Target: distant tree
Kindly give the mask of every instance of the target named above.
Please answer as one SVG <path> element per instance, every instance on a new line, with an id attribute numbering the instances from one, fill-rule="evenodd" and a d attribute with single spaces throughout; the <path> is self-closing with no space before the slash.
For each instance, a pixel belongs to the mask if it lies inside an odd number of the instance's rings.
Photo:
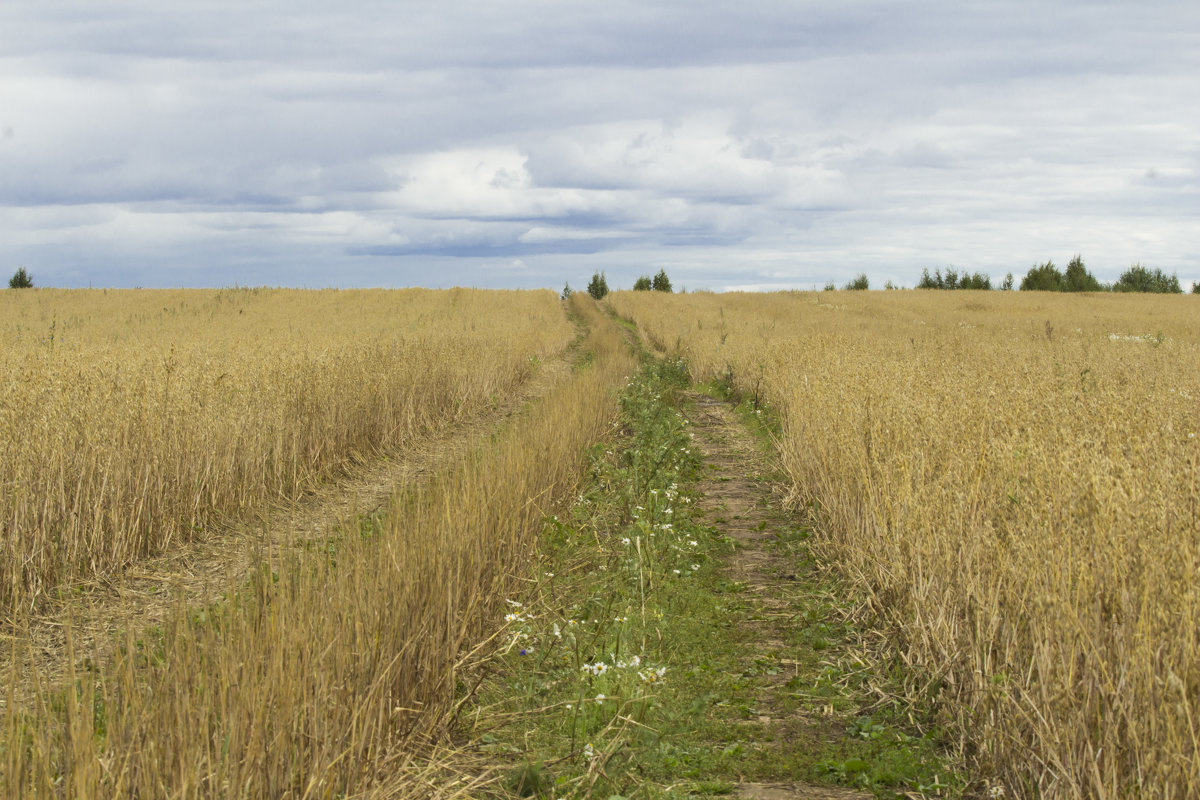
<path id="1" fill-rule="evenodd" d="M 22 266 L 10 279 L 9 284 L 9 288 L 15 289 L 24 288 L 32 288 L 34 284 L 30 275 Z"/>
<path id="2" fill-rule="evenodd" d="M 943 289 L 947 290 L 964 289 L 991 290 L 991 281 L 989 276 L 983 272 L 970 273 L 964 272 L 960 274 L 955 268 L 948 268 L 944 275 L 939 268 L 932 276 L 927 269 L 923 269 L 921 278 L 916 288 L 929 289 Z"/>
<path id="3" fill-rule="evenodd" d="M 981 272 L 970 274 L 963 273 L 959 278 L 958 285 L 954 288 L 973 290 L 992 290 L 990 277 L 986 274 Z"/>
<path id="4" fill-rule="evenodd" d="M 1010 291 L 1014 288 L 1014 275 L 1010 272 L 1006 274 L 1006 275 L 1001 285 L 1001 290 Z"/>
<path id="5" fill-rule="evenodd" d="M 944 288 L 943 280 L 941 276 L 940 269 L 936 271 L 936 276 L 931 276 L 927 268 L 923 268 L 921 277 L 917 285 L 917 289 L 939 289 Z"/>
<path id="6" fill-rule="evenodd" d="M 565 282 L 561 295 L 561 299 L 565 300 L 569 299 L 573 291 L 570 287 L 569 282 Z"/>
<path id="7" fill-rule="evenodd" d="M 1123 273 L 1113 286 L 1113 290 L 1119 292 L 1176 293 L 1183 293 L 1176 275 L 1167 276 L 1161 270 L 1156 268 L 1152 270 L 1139 264 L 1135 264 Z"/>
<path id="8" fill-rule="evenodd" d="M 1062 290 L 1070 292 L 1091 292 L 1102 291 L 1103 287 L 1093 274 L 1087 270 L 1080 255 L 1076 254 L 1072 259 L 1065 270 Z"/>
<path id="9" fill-rule="evenodd" d="M 885 284 L 885 290 L 898 290 L 900 287 L 895 284 L 889 279 Z"/>
<path id="10" fill-rule="evenodd" d="M 640 276 L 635 282 L 633 286 L 633 290 L 638 291 L 650 291 L 652 288 L 652 282 L 650 276 Z"/>
<path id="11" fill-rule="evenodd" d="M 1022 280 L 1020 287 L 1021 291 L 1063 291 L 1064 287 L 1063 276 L 1051 260 L 1044 264 L 1033 266 Z"/>
<path id="12" fill-rule="evenodd" d="M 609 291 L 607 284 L 606 277 L 603 272 L 597 271 L 594 274 L 587 288 L 588 295 L 597 300 L 602 299 Z"/>
<path id="13" fill-rule="evenodd" d="M 1198 280 L 1193 282 L 1191 290 L 1191 293 L 1196 294 L 1200 294 L 1200 280 Z"/>
<path id="14" fill-rule="evenodd" d="M 667 292 L 668 293 L 672 292 L 672 285 L 664 269 L 660 269 L 658 273 L 654 277 L 652 283 L 652 289 L 655 291 Z"/>
<path id="15" fill-rule="evenodd" d="M 824 287 L 824 291 L 832 291 L 836 290 L 836 284 L 832 281 L 828 281 Z"/>
<path id="16" fill-rule="evenodd" d="M 865 273 L 861 273 L 845 285 L 844 290 L 869 290 L 869 280 Z"/>

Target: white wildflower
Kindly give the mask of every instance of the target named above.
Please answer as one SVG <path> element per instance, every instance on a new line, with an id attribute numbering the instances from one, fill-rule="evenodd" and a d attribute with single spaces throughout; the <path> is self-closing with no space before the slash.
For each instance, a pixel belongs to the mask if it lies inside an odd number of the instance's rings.
<path id="1" fill-rule="evenodd" d="M 648 684 L 657 683 L 661 681 L 666 671 L 666 667 L 658 667 L 660 668 L 639 671 L 638 675 L 642 682 Z"/>

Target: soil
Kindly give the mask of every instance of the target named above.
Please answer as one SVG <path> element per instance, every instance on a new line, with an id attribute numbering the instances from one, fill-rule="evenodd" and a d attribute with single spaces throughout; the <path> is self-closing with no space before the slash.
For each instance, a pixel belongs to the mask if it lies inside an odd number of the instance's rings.
<path id="1" fill-rule="evenodd" d="M 747 601 L 755 607 L 750 619 L 744 660 L 748 668 L 769 658 L 782 669 L 758 678 L 757 723 L 775 729 L 774 746 L 799 748 L 807 741 L 835 739 L 843 735 L 841 722 L 835 718 L 782 713 L 775 697 L 795 672 L 797 661 L 779 657 L 787 652 L 787 632 L 796 626 L 798 584 L 797 565 L 772 547 L 780 527 L 788 522 L 783 508 L 783 497 L 775 492 L 768 476 L 778 471 L 729 403 L 706 395 L 694 394 L 689 397 L 695 443 L 703 452 L 708 469 L 700 484 L 701 498 L 698 504 L 706 520 L 737 545 L 725 568 L 730 579 L 744 585 Z M 753 800 L 865 800 L 873 796 L 849 789 L 790 782 L 737 782 L 733 790 L 736 796 Z"/>

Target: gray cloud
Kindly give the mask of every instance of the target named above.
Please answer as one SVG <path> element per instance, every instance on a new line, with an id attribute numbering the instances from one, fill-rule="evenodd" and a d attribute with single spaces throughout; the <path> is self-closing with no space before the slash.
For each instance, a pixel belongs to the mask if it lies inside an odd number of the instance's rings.
<path id="1" fill-rule="evenodd" d="M 290 2 L 11 1 L 0 7 L 0 264 L 26 265 L 41 282 L 68 285 L 212 285 L 255 282 L 295 285 L 551 285 L 604 268 L 618 285 L 660 264 L 684 285 L 785 287 L 840 282 L 858 272 L 911 284 L 922 266 L 954 265 L 1001 274 L 1080 251 L 1103 279 L 1138 260 L 1199 278 L 1200 114 L 1192 99 L 1200 63 L 1200 9 L 1193 3 L 843 3 L 725 2 L 568 4 L 560 2 L 350 2 L 334 7 Z"/>

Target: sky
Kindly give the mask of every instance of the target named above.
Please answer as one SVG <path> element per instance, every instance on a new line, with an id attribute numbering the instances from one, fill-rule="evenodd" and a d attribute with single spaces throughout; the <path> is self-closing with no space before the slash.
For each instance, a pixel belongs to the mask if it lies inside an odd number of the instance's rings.
<path id="1" fill-rule="evenodd" d="M 1100 280 L 1109 282 L 1135 262 L 1178 274 L 1185 287 L 1200 276 L 1200 2 L 1127 2 L 920 0 L 889 2 L 466 0 L 204 0 L 4 0 L 0 5 L 0 274 L 25 267 L 37 285 L 67 287 L 366 286 L 583 287 L 596 270 L 616 289 L 664 268 L 677 288 L 724 290 L 809 289 L 867 274 L 873 287 L 915 284 L 923 268 L 984 271 L 997 280 L 1051 259 L 1062 268 L 1077 253 Z"/>

